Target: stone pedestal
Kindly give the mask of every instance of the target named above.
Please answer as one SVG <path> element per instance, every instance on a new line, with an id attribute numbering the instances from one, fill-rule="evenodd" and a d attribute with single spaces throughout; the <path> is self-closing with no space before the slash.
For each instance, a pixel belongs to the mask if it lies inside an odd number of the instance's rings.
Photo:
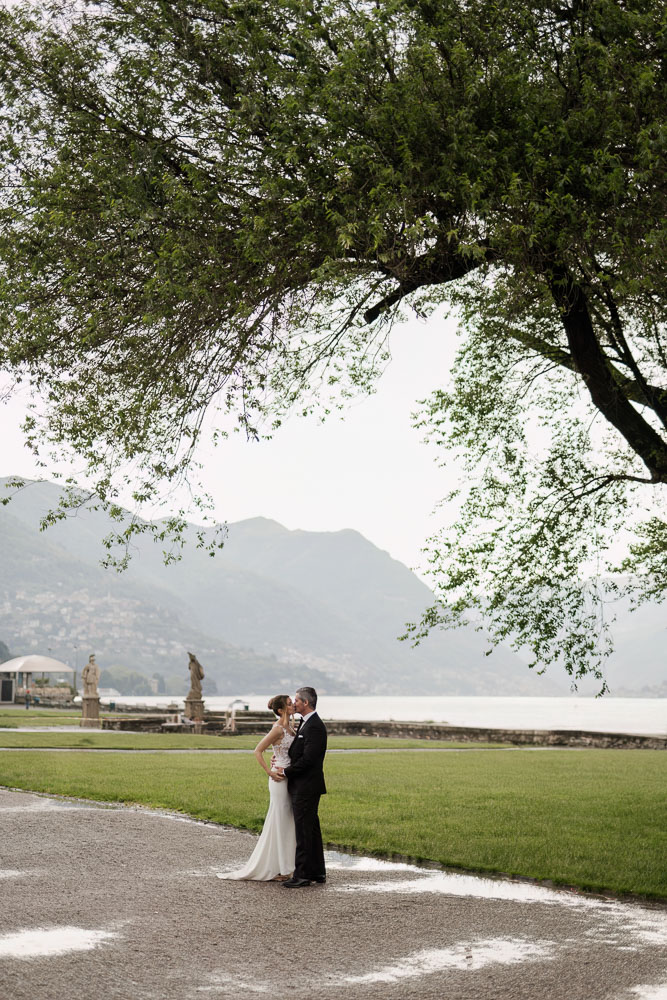
<path id="1" fill-rule="evenodd" d="M 185 704 L 184 714 L 186 718 L 195 721 L 202 721 L 204 717 L 204 700 L 200 698 L 196 698 L 186 697 Z"/>
<path id="2" fill-rule="evenodd" d="M 83 696 L 82 703 L 82 717 L 80 721 L 80 726 L 90 728 L 101 728 L 100 720 L 99 703 L 100 700 L 98 695 L 93 696 Z"/>

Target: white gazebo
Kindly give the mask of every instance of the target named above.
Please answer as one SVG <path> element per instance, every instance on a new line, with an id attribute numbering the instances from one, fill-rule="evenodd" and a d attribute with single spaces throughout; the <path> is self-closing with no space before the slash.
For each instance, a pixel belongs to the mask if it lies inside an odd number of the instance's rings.
<path id="1" fill-rule="evenodd" d="M 31 683 L 31 679 L 34 674 L 40 675 L 51 674 L 55 675 L 55 680 L 75 681 L 75 670 L 64 663 L 51 657 L 36 655 L 28 655 L 15 658 L 0 664 L 0 703 L 14 702 L 17 687 L 28 688 Z"/>

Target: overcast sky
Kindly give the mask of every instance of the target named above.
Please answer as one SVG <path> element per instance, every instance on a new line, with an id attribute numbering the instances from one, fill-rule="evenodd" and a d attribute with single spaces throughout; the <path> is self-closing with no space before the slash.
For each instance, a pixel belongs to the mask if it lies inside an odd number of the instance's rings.
<path id="1" fill-rule="evenodd" d="M 424 564 L 420 546 L 442 521 L 442 513 L 433 516 L 433 508 L 454 483 L 454 471 L 438 467 L 435 448 L 421 442 L 421 432 L 412 428 L 411 413 L 418 407 L 415 402 L 446 383 L 456 347 L 455 323 L 434 315 L 427 322 L 413 318 L 394 329 L 390 343 L 393 357 L 377 386 L 377 394 L 352 401 L 342 420 L 335 416 L 322 425 L 315 419 L 290 418 L 269 442 L 250 443 L 237 436 L 200 455 L 204 462 L 203 483 L 215 501 L 215 517 L 230 522 L 257 516 L 272 518 L 291 529 L 330 531 L 351 527 L 414 569 Z M 17 399 L 3 408 L 3 439 L 0 448 L 0 476 L 17 474 L 34 478 L 49 478 L 37 469 L 23 444 L 19 426 L 25 405 Z"/>

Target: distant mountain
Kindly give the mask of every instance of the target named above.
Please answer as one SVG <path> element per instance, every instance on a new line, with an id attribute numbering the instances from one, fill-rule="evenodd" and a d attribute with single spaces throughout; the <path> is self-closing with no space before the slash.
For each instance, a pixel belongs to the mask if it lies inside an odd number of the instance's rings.
<path id="1" fill-rule="evenodd" d="M 58 546 L 48 532 L 42 533 L 8 513 L 7 507 L 0 509 L 0 551 L 3 569 L 0 578 L 0 652 L 9 646 L 15 655 L 37 651 L 46 652 L 80 669 L 94 650 L 102 668 L 124 667 L 150 676 L 159 672 L 171 693 L 185 693 L 189 676 L 187 651 L 195 651 L 205 666 L 204 692 L 218 689 L 220 693 L 274 690 L 276 686 L 290 689 L 302 682 L 306 669 L 328 693 L 348 693 L 344 682 L 332 688 L 329 676 L 295 661 L 282 665 L 275 656 L 237 647 L 199 629 L 193 609 L 172 592 L 99 567 L 100 547 L 89 538 L 88 563 L 72 555 L 66 539 Z M 71 521 L 74 536 L 84 518 Z"/>
<path id="2" fill-rule="evenodd" d="M 148 537 L 138 536 L 129 570 L 122 574 L 101 569 L 102 539 L 115 527 L 102 512 L 82 511 L 40 534 L 39 518 L 58 503 L 59 487 L 48 482 L 32 483 L 0 511 L 0 550 L 4 567 L 0 584 L 0 636 L 16 654 L 44 646 L 71 663 L 77 645 L 80 666 L 94 648 L 101 666 L 117 665 L 145 673 L 186 674 L 186 649 L 194 650 L 221 692 L 272 690 L 309 679 L 330 693 L 532 695 L 566 694 L 567 678 L 536 677 L 509 649 L 499 648 L 487 657 L 485 637 L 471 628 L 434 634 L 416 649 L 396 640 L 407 621 L 414 621 L 434 599 L 428 587 L 409 570 L 355 531 L 323 532 L 290 531 L 275 522 L 259 517 L 230 525 L 226 547 L 213 558 L 194 546 L 195 527 L 189 528 L 181 562 L 164 567 L 159 548 Z"/>

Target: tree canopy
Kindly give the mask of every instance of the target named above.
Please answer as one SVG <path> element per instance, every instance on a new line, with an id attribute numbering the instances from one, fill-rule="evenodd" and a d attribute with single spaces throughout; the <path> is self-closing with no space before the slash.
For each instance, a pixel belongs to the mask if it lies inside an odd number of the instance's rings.
<path id="1" fill-rule="evenodd" d="M 655 0 L 382 0 L 372 4 L 333 0 L 49 0 L 0 12 L 0 153 L 5 177 L 0 219 L 1 368 L 45 395 L 49 406 L 26 427 L 33 446 L 67 447 L 85 460 L 103 500 L 112 502 L 118 471 L 132 467 L 137 500 L 188 470 L 207 411 L 231 411 L 250 435 L 291 410 L 327 409 L 371 384 L 385 355 L 389 330 L 403 309 L 428 315 L 444 302 L 459 316 L 463 341 L 451 380 L 423 403 L 419 421 L 446 461 L 453 449 L 466 456 L 457 523 L 429 542 L 437 602 L 411 636 L 478 614 L 493 639 L 532 650 L 535 666 L 559 662 L 575 677 L 599 670 L 606 651 L 605 618 L 607 548 L 632 511 L 648 510 L 623 568 L 635 596 L 663 597 L 667 574 L 667 530 L 662 512 L 667 480 L 667 360 L 664 324 L 665 242 L 664 12 Z"/>

